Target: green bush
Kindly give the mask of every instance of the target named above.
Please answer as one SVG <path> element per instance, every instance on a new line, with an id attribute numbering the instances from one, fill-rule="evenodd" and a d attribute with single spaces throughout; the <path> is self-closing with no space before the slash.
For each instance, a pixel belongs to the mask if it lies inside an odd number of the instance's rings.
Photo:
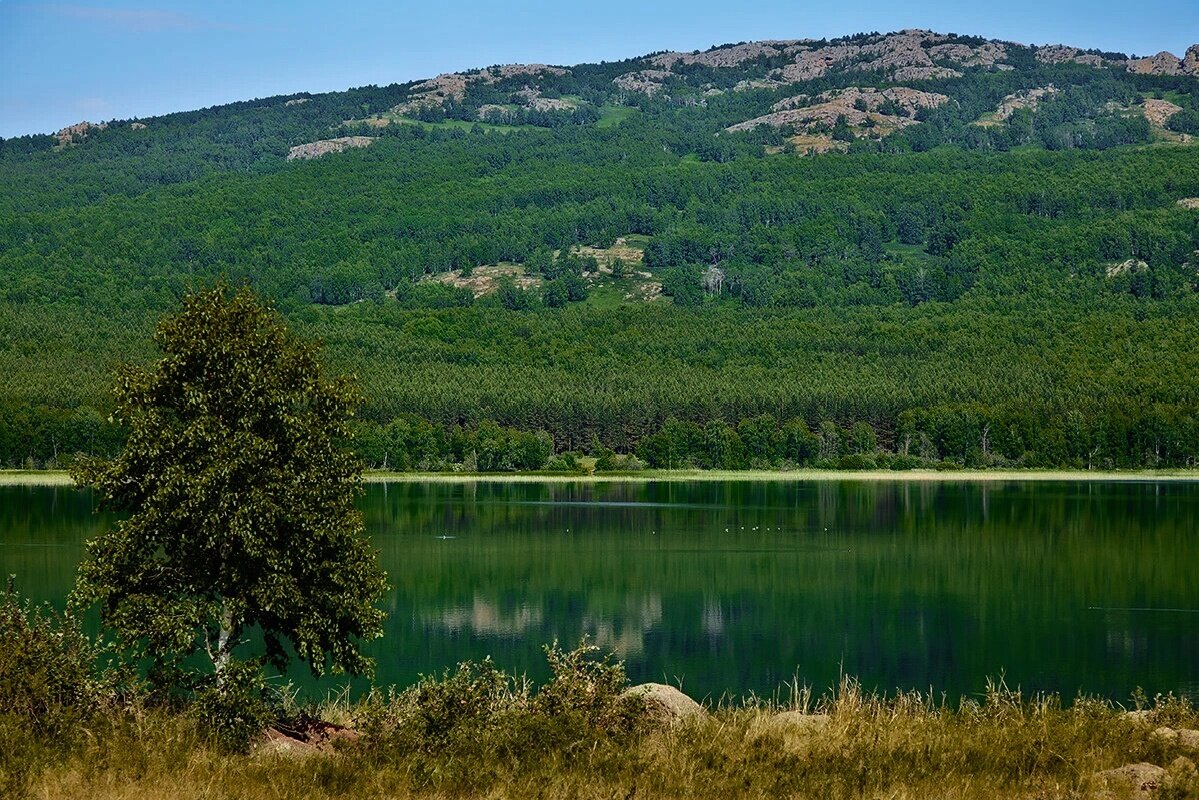
<path id="1" fill-rule="evenodd" d="M 100 664 L 108 651 L 84 635 L 76 618 L 69 614 L 62 614 L 49 607 L 21 600 L 10 577 L 0 608 L 0 716 L 23 727 L 27 733 L 48 739 L 62 736 L 87 719 L 114 696 L 114 674 Z"/>
<path id="2" fill-rule="evenodd" d="M 279 717 L 279 704 L 275 702 L 262 677 L 262 662 L 258 660 L 238 661 L 233 659 L 227 665 L 219 683 L 212 679 L 195 691 L 188 709 L 218 747 L 226 752 L 245 752 L 254 738 Z"/>
<path id="3" fill-rule="evenodd" d="M 541 687 L 533 699 L 531 708 L 534 712 L 571 730 L 576 736 L 588 733 L 611 734 L 627 733 L 633 729 L 643 706 L 638 699 L 621 695 L 628 685 L 624 664 L 610 653 L 602 658 L 595 658 L 600 648 L 583 642 L 573 651 L 563 651 L 556 643 L 552 646 L 546 646 L 545 651 L 552 673 L 551 679 Z"/>

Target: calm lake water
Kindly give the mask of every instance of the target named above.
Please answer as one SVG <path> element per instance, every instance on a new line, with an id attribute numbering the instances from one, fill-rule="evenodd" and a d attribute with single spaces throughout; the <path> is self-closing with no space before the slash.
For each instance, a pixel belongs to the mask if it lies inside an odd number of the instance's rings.
<path id="1" fill-rule="evenodd" d="M 877 689 L 930 688 L 954 697 L 982 691 L 987 677 L 1003 674 L 1011 687 L 1127 698 L 1134 687 L 1199 696 L 1199 483 L 990 483 L 742 482 L 627 484 L 372 484 L 361 505 L 391 582 L 385 638 L 373 646 L 380 682 L 403 684 L 461 661 L 491 655 L 502 667 L 543 676 L 542 643 L 574 644 L 584 632 L 625 658 L 631 679 L 678 682 L 693 696 L 773 692 L 795 677 L 821 690 L 833 685 L 842 671 Z M 62 603 L 87 538 L 112 520 L 93 513 L 90 494 L 68 488 L 0 487 L 0 574 L 15 573 L 26 595 Z"/>

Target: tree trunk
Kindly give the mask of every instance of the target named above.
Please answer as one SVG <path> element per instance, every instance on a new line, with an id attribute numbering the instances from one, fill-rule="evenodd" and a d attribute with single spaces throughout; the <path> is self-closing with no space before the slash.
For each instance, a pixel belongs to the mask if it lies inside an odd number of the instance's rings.
<path id="1" fill-rule="evenodd" d="M 232 647 L 231 639 L 233 635 L 233 622 L 231 609 L 230 611 L 227 601 L 222 608 L 221 627 L 218 634 L 218 645 L 214 661 L 214 669 L 218 688 L 223 685 L 228 664 L 230 651 Z"/>

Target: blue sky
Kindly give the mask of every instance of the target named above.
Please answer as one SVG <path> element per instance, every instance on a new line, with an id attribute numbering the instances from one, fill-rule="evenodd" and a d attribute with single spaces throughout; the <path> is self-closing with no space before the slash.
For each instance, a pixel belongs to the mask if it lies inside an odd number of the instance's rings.
<path id="1" fill-rule="evenodd" d="M 836 36 L 861 31 L 921 27 L 1041 44 L 1058 42 L 1145 55 L 1168 49 L 1178 55 L 1199 39 L 1199 0 L 1130 3 L 1125 0 L 1016 0 L 990 4 L 945 0 L 900 3 L 878 0 L 845 0 L 841 3 L 614 0 L 591 2 L 343 2 L 295 0 L 288 2 L 166 2 L 162 0 L 47 2 L 0 0 L 0 136 L 52 131 L 76 121 L 145 116 L 282 93 L 337 90 L 359 85 L 400 82 L 464 68 L 527 61 L 565 64 L 618 59 L 661 49 L 699 50 L 714 44 L 752 39 Z"/>

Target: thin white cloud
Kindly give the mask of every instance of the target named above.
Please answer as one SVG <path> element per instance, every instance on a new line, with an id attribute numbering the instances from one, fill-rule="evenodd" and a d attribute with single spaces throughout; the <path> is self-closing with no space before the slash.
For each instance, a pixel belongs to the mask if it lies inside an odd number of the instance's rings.
<path id="1" fill-rule="evenodd" d="M 17 9 L 44 13 L 60 17 L 88 21 L 133 32 L 193 31 L 210 30 L 249 31 L 250 27 L 206 18 L 178 11 L 148 8 L 137 9 L 104 7 L 69 4 L 40 3 L 36 4 L 24 4 L 12 7 Z"/>

